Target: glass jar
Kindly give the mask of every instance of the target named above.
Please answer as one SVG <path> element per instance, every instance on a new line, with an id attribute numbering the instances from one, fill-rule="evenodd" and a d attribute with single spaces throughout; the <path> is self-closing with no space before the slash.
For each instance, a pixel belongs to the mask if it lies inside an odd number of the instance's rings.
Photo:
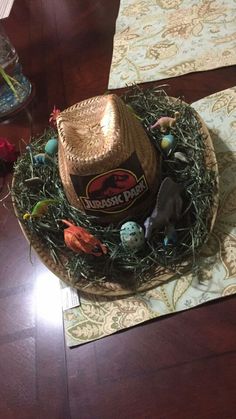
<path id="1" fill-rule="evenodd" d="M 0 118 L 5 116 L 21 107 L 25 101 L 29 98 L 32 88 L 31 84 L 22 72 L 22 68 L 20 64 L 18 55 L 15 49 L 11 43 L 2 26 L 0 22 Z"/>

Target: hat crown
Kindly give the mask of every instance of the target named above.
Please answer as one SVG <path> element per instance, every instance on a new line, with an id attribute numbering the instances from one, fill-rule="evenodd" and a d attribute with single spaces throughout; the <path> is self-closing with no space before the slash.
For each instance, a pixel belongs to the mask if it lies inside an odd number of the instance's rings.
<path id="1" fill-rule="evenodd" d="M 91 201 L 96 196 L 97 201 L 98 191 L 100 191 L 99 199 L 102 200 L 101 194 L 102 184 L 106 189 L 103 195 L 105 199 L 113 197 L 115 193 L 124 192 L 124 186 L 128 189 L 138 184 L 133 193 L 142 188 L 138 188 L 139 182 L 142 176 L 146 189 L 144 202 L 138 204 L 146 208 L 149 203 L 148 194 L 153 195 L 157 188 L 157 174 L 159 166 L 159 158 L 144 129 L 134 114 L 116 94 L 109 94 L 92 98 L 79 103 L 61 112 L 57 118 L 57 122 L 59 137 L 59 166 L 60 174 L 67 198 L 71 204 L 84 211 L 93 215 L 101 216 L 101 221 L 105 217 L 107 223 L 122 219 L 132 214 L 132 208 L 137 200 L 135 195 L 131 204 L 121 207 L 117 204 L 117 208 L 112 206 L 111 210 L 104 209 L 105 203 Z M 94 208 L 101 208 L 102 211 L 95 211 Z M 117 214 L 113 215 L 116 209 Z M 106 214 L 111 214 L 111 218 Z M 107 205 L 111 204 L 110 200 Z"/>
<path id="2" fill-rule="evenodd" d="M 73 169 L 74 173 L 89 174 L 94 172 L 94 165 L 100 166 L 99 161 L 104 165 L 104 159 L 109 158 L 111 167 L 112 168 L 115 156 L 110 155 L 116 153 L 117 147 L 121 151 L 122 142 L 119 140 L 125 135 L 124 128 L 121 123 L 121 119 L 120 114 L 124 112 L 125 105 L 117 95 L 100 96 L 84 101 L 71 107 L 60 113 L 57 119 L 57 123 L 61 144 L 68 158 L 74 166 Z"/>

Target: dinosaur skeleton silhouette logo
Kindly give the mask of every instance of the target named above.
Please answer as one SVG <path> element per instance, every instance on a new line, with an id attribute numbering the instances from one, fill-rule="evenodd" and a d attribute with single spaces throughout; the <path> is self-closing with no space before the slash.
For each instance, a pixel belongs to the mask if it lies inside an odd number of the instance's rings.
<path id="1" fill-rule="evenodd" d="M 85 176 L 79 177 L 75 175 L 71 175 L 72 183 L 85 212 L 113 213 L 122 212 L 130 207 L 145 194 L 148 190 L 147 182 L 141 166 L 135 153 L 118 168 L 103 173 L 96 176 Z M 132 167 L 132 171 L 125 167 Z"/>

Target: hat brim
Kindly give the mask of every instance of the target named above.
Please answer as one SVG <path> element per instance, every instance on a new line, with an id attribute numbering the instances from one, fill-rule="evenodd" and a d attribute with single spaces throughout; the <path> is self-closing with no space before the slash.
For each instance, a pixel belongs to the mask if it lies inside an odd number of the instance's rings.
<path id="1" fill-rule="evenodd" d="M 14 198 L 14 189 L 17 182 L 16 173 L 13 177 L 12 188 L 13 193 L 12 195 L 14 210 L 24 235 L 40 259 L 48 268 L 51 271 L 64 282 L 71 286 L 89 294 L 115 297 L 120 296 L 130 295 L 137 292 L 143 292 L 153 288 L 169 280 L 175 276 L 175 272 L 170 272 L 159 266 L 157 266 L 148 273 L 148 280 L 139 285 L 135 288 L 126 288 L 118 283 L 113 281 L 109 281 L 108 277 L 106 281 L 97 283 L 88 279 L 81 278 L 79 282 L 73 283 L 73 278 L 69 278 L 67 270 L 65 268 L 63 263 L 59 264 L 54 261 L 45 246 L 37 235 L 32 234 L 26 223 L 22 222 L 22 213 Z M 214 171 L 216 176 L 216 181 L 217 185 L 211 209 L 209 228 L 209 235 L 212 230 L 216 219 L 219 200 L 219 179 L 217 162 L 211 137 L 209 132 L 205 124 L 197 112 L 193 110 L 199 122 L 201 133 L 205 142 L 205 163 L 206 167 Z M 171 98 L 174 102 L 177 99 Z"/>

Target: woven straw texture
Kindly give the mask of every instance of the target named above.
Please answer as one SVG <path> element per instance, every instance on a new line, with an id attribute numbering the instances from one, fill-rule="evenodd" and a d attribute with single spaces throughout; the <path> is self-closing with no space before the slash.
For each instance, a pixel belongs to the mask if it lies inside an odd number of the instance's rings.
<path id="1" fill-rule="evenodd" d="M 156 269 L 148 273 L 148 280 L 135 290 L 125 289 L 120 285 L 109 281 L 109 277 L 103 284 L 99 283 L 99 284 L 94 283 L 88 279 L 82 279 L 77 283 L 74 287 L 89 294 L 109 296 L 116 296 L 129 295 L 135 292 L 142 292 L 153 288 L 169 280 L 174 276 L 173 272 L 169 272 L 157 265 Z M 19 210 L 13 200 L 14 209 L 21 228 L 25 236 L 43 263 L 56 275 L 67 284 L 71 285 L 73 281 L 73 278 L 69 278 L 65 266 L 56 264 L 51 257 L 49 253 L 39 238 L 35 235 L 32 236 L 27 225 L 28 224 L 21 222 L 23 215 Z M 206 150 L 206 166 L 216 171 L 217 176 L 218 178 L 218 168 L 215 154 L 211 138 L 208 129 L 198 114 L 197 114 L 201 127 L 202 134 L 205 138 Z M 217 191 L 211 213 L 209 215 L 211 230 L 213 229 L 214 224 L 217 212 L 219 196 Z M 12 187 L 14 193 L 14 184 L 16 180 L 14 175 Z"/>
<path id="2" fill-rule="evenodd" d="M 158 265 L 157 268 L 148 274 L 149 278 L 147 282 L 143 284 L 135 290 L 126 289 L 117 283 L 107 281 L 103 283 L 95 283 L 84 278 L 81 278 L 80 281 L 75 283 L 73 287 L 88 294 L 107 296 L 109 297 L 131 295 L 137 292 L 142 292 L 153 288 L 165 282 L 171 278 L 174 275 Z M 39 258 L 47 267 L 53 273 L 65 283 L 71 286 L 73 279 L 68 277 L 68 273 L 63 265 L 56 264 L 45 247 L 40 239 L 35 235 L 32 236 L 30 231 L 26 224 L 21 221 L 23 216 L 19 211 L 13 200 L 13 207 L 23 234 Z M 12 188 L 14 190 L 15 177 L 13 177 Z"/>
<path id="3" fill-rule="evenodd" d="M 70 175 L 84 176 L 100 174 L 119 167 L 124 162 L 135 152 L 143 170 L 150 191 L 151 191 L 149 199 L 124 211 L 120 214 L 109 216 L 106 215 L 99 221 L 108 223 L 120 221 L 128 216 L 131 217 L 138 212 L 145 212 L 150 206 L 150 202 L 156 193 L 158 184 L 159 159 L 155 150 L 147 136 L 141 124 L 121 99 L 117 95 L 98 96 L 81 102 L 61 112 L 57 119 L 57 123 L 59 136 L 59 168 L 61 178 L 67 198 L 72 205 L 83 211 L 83 208 L 74 189 Z"/>

